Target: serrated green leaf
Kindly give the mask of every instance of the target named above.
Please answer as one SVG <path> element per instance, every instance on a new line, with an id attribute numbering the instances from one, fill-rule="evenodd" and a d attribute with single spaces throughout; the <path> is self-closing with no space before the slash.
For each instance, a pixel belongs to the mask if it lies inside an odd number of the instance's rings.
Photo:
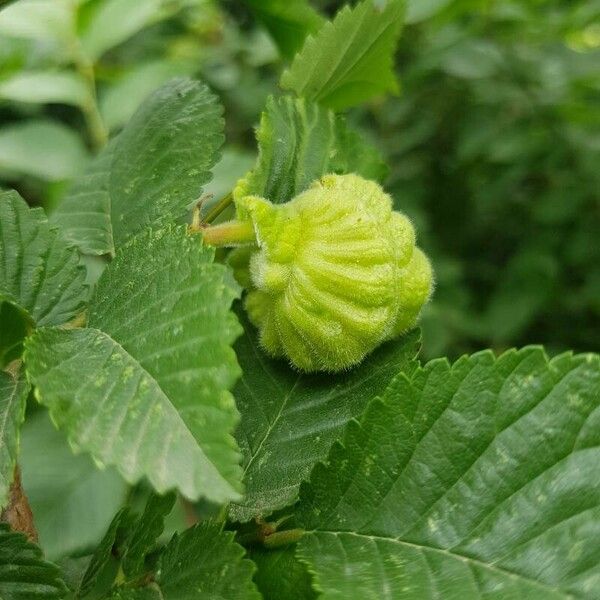
<path id="1" fill-rule="evenodd" d="M 224 140 L 222 110 L 217 99 L 203 83 L 186 79 L 176 79 L 162 86 L 144 102 L 119 136 L 114 153 L 109 184 L 112 232 L 116 248 L 145 228 L 173 222 L 184 215 L 190 203 L 200 196 L 201 187 L 211 179 L 210 171 L 218 159 L 218 152 Z"/>
<path id="2" fill-rule="evenodd" d="M 154 548 L 157 540 L 164 530 L 164 519 L 171 511 L 176 499 L 176 494 L 169 494 L 162 496 L 151 494 L 147 502 L 143 513 L 128 537 L 126 549 L 122 564 L 123 571 L 130 579 L 143 574 L 145 556 Z"/>
<path id="3" fill-rule="evenodd" d="M 376 178 L 385 172 L 385 167 L 375 150 L 363 141 L 359 141 L 356 134 L 349 129 L 345 122 L 326 109 L 301 98 L 295 99 L 287 96 L 277 98 L 269 97 L 257 134 L 259 155 L 256 166 L 247 176 L 242 186 L 244 193 L 260 195 L 275 203 L 286 202 L 309 187 L 311 183 L 323 175 L 331 172 L 342 173 L 354 172 L 369 178 Z"/>
<path id="4" fill-rule="evenodd" d="M 24 420 L 26 401 L 30 387 L 23 374 L 16 377 L 4 371 L 0 371 L 0 507 L 3 508 L 7 502 L 10 486 L 13 480 L 15 467 L 18 453 L 20 428 Z"/>
<path id="5" fill-rule="evenodd" d="M 243 319 L 245 334 L 234 346 L 244 375 L 233 391 L 242 419 L 236 435 L 243 454 L 244 482 L 247 491 L 242 501 L 231 506 L 231 516 L 238 520 L 248 520 L 257 516 L 265 516 L 294 502 L 301 482 L 307 478 L 314 464 L 325 457 L 332 443 L 339 435 L 348 421 L 360 414 L 372 398 L 383 391 L 392 379 L 400 372 L 410 373 L 416 366 L 415 358 L 418 351 L 419 333 L 414 332 L 394 342 L 383 345 L 354 370 L 338 375 L 327 374 L 315 375 L 299 374 L 282 361 L 269 359 L 260 351 L 256 330 Z"/>
<path id="6" fill-rule="evenodd" d="M 207 523 L 203 523 L 191 528 L 180 534 L 175 534 L 163 551 L 159 559 L 156 572 L 151 583 L 146 587 L 134 589 L 123 587 L 116 588 L 109 600 L 195 600 L 199 599 L 248 600 L 260 600 L 261 596 L 252 580 L 255 567 L 252 562 L 244 557 L 244 549 L 234 541 L 233 533 L 221 531 L 220 526 Z"/>
<path id="7" fill-rule="evenodd" d="M 301 48 L 307 35 L 316 32 L 323 23 L 324 19 L 314 10 L 306 0 L 245 0 L 260 21 L 264 24 L 280 50 L 283 56 L 290 58 Z"/>
<path id="8" fill-rule="evenodd" d="M 301 51 L 296 56 L 289 69 L 282 74 L 281 83 L 283 88 L 295 91 L 298 95 L 318 102 L 335 110 L 343 109 L 363 102 L 373 96 L 388 92 L 397 92 L 398 86 L 393 70 L 393 55 L 402 24 L 404 5 L 402 0 L 388 0 L 384 8 L 380 8 L 373 0 L 365 0 L 353 8 L 344 6 L 332 22 L 327 23 L 313 36 L 308 37 Z"/>
<path id="9" fill-rule="evenodd" d="M 90 452 L 100 464 L 115 465 L 127 481 L 134 483 L 145 475 L 160 494 L 175 487 L 191 500 L 203 496 L 216 503 L 239 498 L 241 473 L 238 464 L 239 455 L 232 434 L 239 417 L 230 391 L 240 371 L 230 345 L 239 333 L 239 326 L 229 307 L 239 290 L 224 265 L 213 264 L 214 250 L 203 246 L 200 239 L 186 235 L 185 228 L 168 228 L 157 232 L 147 231 L 121 250 L 101 276 L 89 309 L 88 328 L 79 330 L 39 330 L 26 343 L 25 365 L 41 402 L 49 407 L 55 424 L 66 431 L 73 449 Z"/>
<path id="10" fill-rule="evenodd" d="M 127 535 L 134 521 L 134 519 L 128 508 L 122 508 L 114 517 L 100 543 L 96 549 L 84 574 L 75 595 L 77 599 L 87 597 L 94 589 L 103 571 L 107 566 L 113 555 L 113 550 Z"/>
<path id="11" fill-rule="evenodd" d="M 9 300 L 28 313 L 38 326 L 60 325 L 70 320 L 82 307 L 87 295 L 87 289 L 84 284 L 85 270 L 80 266 L 78 253 L 66 243 L 50 225 L 41 209 L 30 209 L 16 192 L 2 192 L 0 196 L 0 297 Z"/>
<path id="12" fill-rule="evenodd" d="M 72 185 L 67 194 L 54 212 L 50 215 L 50 222 L 57 225 L 65 239 L 78 247 L 81 252 L 95 255 L 114 254 L 114 247 L 110 214 L 111 201 L 108 189 L 110 172 L 116 140 L 114 138 L 89 165 L 87 170 L 73 181 Z"/>
<path id="13" fill-rule="evenodd" d="M 257 546 L 249 549 L 249 558 L 256 564 L 257 570 L 254 579 L 264 600 L 314 600 L 318 597 L 312 588 L 311 576 L 305 565 L 296 558 L 294 545 L 275 549 L 267 549 Z"/>
<path id="14" fill-rule="evenodd" d="M 539 347 L 507 352 L 497 359 L 488 351 L 459 359 L 452 367 L 444 360 L 433 361 L 412 376 L 396 378 L 382 399 L 374 400 L 361 420 L 348 425 L 341 445 L 334 446 L 326 463 L 317 466 L 302 492 L 297 516 L 308 532 L 298 545 L 299 557 L 307 563 L 324 598 L 513 598 L 598 598 L 600 589 L 600 358 L 596 355 L 574 356 L 567 354 L 549 360 Z"/>
<path id="15" fill-rule="evenodd" d="M 0 523 L 0 599 L 5 600 L 38 600 L 61 599 L 65 597 L 67 590 L 59 571 L 58 567 L 43 560 L 42 553 L 38 546 L 28 541 L 23 534 L 10 531 L 9 527 L 5 523 Z"/>
<path id="16" fill-rule="evenodd" d="M 85 82 L 79 74 L 70 71 L 56 72 L 38 71 L 40 72 L 22 72 L 0 82 L 0 98 L 15 101 L 30 103 L 58 103 L 82 106 L 88 101 L 89 93 Z"/>
<path id="17" fill-rule="evenodd" d="M 37 532 L 46 556 L 53 561 L 71 554 L 83 552 L 95 547 L 105 532 L 115 513 L 123 503 L 127 490 L 126 484 L 114 469 L 99 470 L 87 455 L 73 455 L 64 437 L 51 423 L 46 411 L 40 411 L 27 419 L 22 432 L 21 452 L 19 460 L 22 473 L 22 484 L 34 514 Z"/>
<path id="18" fill-rule="evenodd" d="M 199 598 L 225 598 L 229 600 L 260 600 L 260 595 L 252 581 L 252 576 L 255 569 L 253 563 L 245 558 L 243 548 L 234 541 L 232 532 L 219 531 L 221 526 L 203 523 L 174 536 L 161 555 L 155 579 L 164 600 L 195 600 Z"/>
<path id="19" fill-rule="evenodd" d="M 42 119 L 25 121 L 3 127 L 0 131 L 0 168 L 15 174 L 32 176 L 48 181 L 58 181 L 70 179 L 83 170 L 88 157 L 88 153 L 79 135 L 72 129 L 58 122 Z"/>
<path id="20" fill-rule="evenodd" d="M 76 179 L 70 191 L 56 210 L 52 218 L 64 231 L 66 236 L 84 252 L 92 254 L 114 254 L 115 249 L 148 226 L 154 227 L 175 222 L 185 214 L 189 205 L 200 195 L 201 189 L 211 178 L 210 171 L 219 158 L 218 152 L 223 140 L 221 110 L 216 99 L 204 84 L 185 79 L 171 81 L 160 88 L 143 103 L 121 134 L 111 142 L 93 162 L 85 174 Z"/>

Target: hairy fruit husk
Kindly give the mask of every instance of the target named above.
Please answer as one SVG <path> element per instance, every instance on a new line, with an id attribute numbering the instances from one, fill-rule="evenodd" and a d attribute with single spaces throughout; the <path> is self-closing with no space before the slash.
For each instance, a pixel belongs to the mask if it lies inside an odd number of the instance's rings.
<path id="1" fill-rule="evenodd" d="M 340 371 L 355 365 L 380 344 L 403 333 L 414 326 L 432 288 L 432 271 L 428 259 L 415 245 L 415 230 L 406 215 L 392 210 L 392 200 L 377 183 L 351 175 L 326 175 L 286 204 L 274 205 L 261 197 L 247 196 L 236 200 L 239 218 L 253 222 L 258 248 L 251 253 L 246 249 L 239 249 L 245 256 L 232 257 L 234 261 L 249 260 L 250 287 L 245 302 L 248 316 L 259 330 L 261 344 L 270 356 L 287 358 L 296 367 L 304 371 Z M 238 273 L 244 273 L 237 264 Z"/>

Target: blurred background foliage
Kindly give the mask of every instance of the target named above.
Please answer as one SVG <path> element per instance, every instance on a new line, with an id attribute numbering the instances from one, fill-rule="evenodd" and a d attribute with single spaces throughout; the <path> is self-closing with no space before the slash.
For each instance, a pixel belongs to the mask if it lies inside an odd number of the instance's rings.
<path id="1" fill-rule="evenodd" d="M 421 242 L 433 258 L 437 277 L 436 295 L 423 320 L 425 357 L 455 356 L 487 346 L 500 351 L 509 346 L 544 342 L 552 353 L 565 349 L 598 350 L 600 341 L 600 0 L 408 0 L 407 21 L 399 46 L 397 62 L 402 88 L 399 96 L 379 100 L 349 113 L 349 119 L 382 151 L 391 169 L 386 187 L 417 225 Z M 116 134 L 148 93 L 175 75 L 193 75 L 204 79 L 220 94 L 226 111 L 228 144 L 209 190 L 217 198 L 226 194 L 255 159 L 254 129 L 268 94 L 276 92 L 278 75 L 307 32 L 315 30 L 343 4 L 338 0 L 313 0 L 311 10 L 300 0 L 21 0 L 5 4 L 0 16 L 0 187 L 14 187 L 32 203 L 53 210 L 69 183 L 110 135 Z"/>

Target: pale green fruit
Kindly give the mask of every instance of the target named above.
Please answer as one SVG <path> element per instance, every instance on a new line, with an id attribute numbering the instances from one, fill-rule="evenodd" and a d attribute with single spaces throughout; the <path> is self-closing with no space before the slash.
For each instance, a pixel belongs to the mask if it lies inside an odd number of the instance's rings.
<path id="1" fill-rule="evenodd" d="M 246 298 L 246 308 L 250 319 L 259 329 L 261 344 L 270 355 L 285 357 L 296 367 L 305 371 L 340 371 L 358 363 L 382 342 L 401 334 L 415 325 L 422 307 L 429 297 L 432 286 L 432 270 L 426 256 L 415 247 L 415 232 L 407 216 L 392 210 L 392 200 L 377 183 L 351 175 L 325 175 L 304 192 L 285 204 L 275 205 L 254 195 L 237 199 L 238 216 L 243 220 L 250 219 L 253 224 L 258 246 L 249 261 L 252 286 Z"/>

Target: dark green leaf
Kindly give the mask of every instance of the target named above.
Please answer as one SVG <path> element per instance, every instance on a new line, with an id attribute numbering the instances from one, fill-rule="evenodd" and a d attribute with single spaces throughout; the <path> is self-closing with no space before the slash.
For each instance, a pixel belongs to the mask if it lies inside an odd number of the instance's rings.
<path id="1" fill-rule="evenodd" d="M 134 483 L 145 475 L 160 494 L 176 487 L 191 500 L 204 496 L 215 503 L 239 498 L 241 473 L 238 465 L 239 455 L 232 433 L 239 417 L 230 391 L 240 371 L 231 344 L 241 330 L 229 307 L 239 290 L 224 265 L 213 264 L 214 250 L 204 247 L 199 238 L 186 235 L 184 228 L 169 228 L 157 232 L 147 231 L 121 250 L 100 278 L 89 309 L 88 328 L 68 331 L 41 329 L 28 340 L 25 358 L 28 373 L 37 388 L 38 399 L 49 407 L 55 423 L 66 431 L 73 449 L 90 452 L 99 463 L 116 466 L 127 481 Z"/>
<path id="2" fill-rule="evenodd" d="M 26 401 L 30 386 L 22 374 L 16 377 L 4 371 L 0 371 L 0 507 L 5 507 L 8 497 L 9 489 L 13 479 L 19 446 L 19 436 L 20 428 L 24 420 Z"/>
<path id="3" fill-rule="evenodd" d="M 0 193 L 0 297 L 15 303 L 20 308 L 27 311 L 37 325 L 60 325 L 74 317 L 82 307 L 87 295 L 87 289 L 84 284 L 85 270 L 80 266 L 78 253 L 66 243 L 50 226 L 41 208 L 30 209 L 15 191 Z"/>
<path id="4" fill-rule="evenodd" d="M 166 547 L 160 558 L 156 578 L 156 583 L 164 600 L 195 600 L 199 598 L 221 598 L 229 600 L 260 600 L 260 595 L 251 579 L 255 568 L 252 562 L 244 558 L 244 549 L 233 541 L 233 533 L 220 531 L 220 526 L 206 523 L 195 526 L 180 535 L 175 535 Z"/>
<path id="5" fill-rule="evenodd" d="M 361 413 L 372 398 L 383 391 L 392 379 L 400 372 L 410 373 L 416 366 L 415 357 L 418 351 L 419 333 L 414 332 L 397 341 L 384 345 L 353 370 L 339 375 L 307 375 L 293 371 L 284 361 L 268 359 L 260 350 L 255 329 L 245 321 L 245 334 L 235 345 L 243 375 L 234 392 L 242 418 L 236 437 L 243 452 L 244 481 L 247 491 L 242 501 L 231 508 L 231 515 L 238 520 L 248 520 L 256 516 L 265 516 L 294 502 L 301 482 L 307 478 L 314 464 L 325 457 L 332 443 L 340 434 L 347 422 Z"/>
<path id="6" fill-rule="evenodd" d="M 107 566 L 118 549 L 119 545 L 127 535 L 133 523 L 133 517 L 127 508 L 122 508 L 114 517 L 100 543 L 96 549 L 84 574 L 76 594 L 76 598 L 84 598 L 93 591 L 99 580 L 103 571 Z"/>
<path id="7" fill-rule="evenodd" d="M 399 90 L 393 70 L 393 55 L 402 24 L 404 9 L 403 0 L 388 0 L 383 9 L 373 0 L 364 0 L 353 8 L 346 6 L 340 10 L 333 21 L 327 23 L 313 36 L 308 37 L 300 53 L 296 56 L 289 69 L 282 74 L 281 83 L 283 88 L 295 91 L 298 95 L 338 110 L 361 103 L 375 95 Z"/>
<path id="8" fill-rule="evenodd" d="M 22 355 L 24 338 L 30 333 L 34 326 L 31 317 L 14 303 L 9 301 L 4 301 L 0 300 L 0 369 L 4 369 L 9 363 L 17 359 Z"/>
<path id="9" fill-rule="evenodd" d="M 147 502 L 144 512 L 136 524 L 127 540 L 127 548 L 123 559 L 122 568 L 126 575 L 131 578 L 143 574 L 145 557 L 154 547 L 164 528 L 164 519 L 172 510 L 176 497 L 175 493 L 162 496 L 151 494 Z"/>
<path id="10" fill-rule="evenodd" d="M 64 598 L 67 591 L 59 570 L 56 566 L 43 560 L 42 553 L 39 547 L 28 541 L 23 534 L 10 531 L 9 527 L 5 523 L 0 523 L 0 599 L 5 600 L 56 600 Z"/>
<path id="11" fill-rule="evenodd" d="M 109 185 L 112 232 L 114 243 L 117 248 L 144 228 L 173 222 L 185 214 L 188 206 L 200 195 L 201 189 L 211 178 L 210 170 L 217 161 L 219 149 L 223 141 L 223 129 L 222 110 L 217 99 L 203 83 L 186 79 L 176 79 L 162 86 L 144 102 L 118 137 L 114 153 Z"/>
<path id="12" fill-rule="evenodd" d="M 598 598 L 600 571 L 600 358 L 596 355 L 563 355 L 549 360 L 540 348 L 509 351 L 497 359 L 488 351 L 462 358 L 451 366 L 444 360 L 434 361 L 410 377 L 397 377 L 381 399 L 373 400 L 360 422 L 350 422 L 341 443 L 333 447 L 327 462 L 316 467 L 302 492 L 297 517 L 308 532 L 299 543 L 298 554 L 315 575 L 315 585 L 326 598 L 525 598 Z"/>

